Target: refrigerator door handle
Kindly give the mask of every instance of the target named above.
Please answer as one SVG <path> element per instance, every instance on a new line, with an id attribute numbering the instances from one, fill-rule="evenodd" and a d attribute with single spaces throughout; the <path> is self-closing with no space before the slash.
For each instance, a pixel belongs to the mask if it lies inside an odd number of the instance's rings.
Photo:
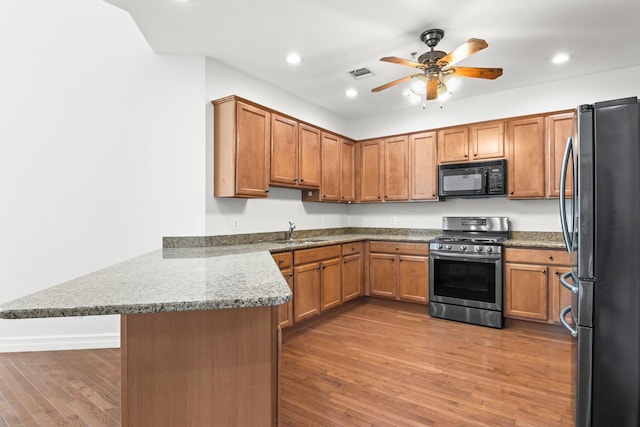
<path id="1" fill-rule="evenodd" d="M 568 165 L 570 159 L 570 155 L 573 149 L 573 138 L 569 136 L 563 157 L 560 181 L 560 189 L 559 199 L 561 222 L 562 230 L 568 253 L 573 252 L 573 243 L 569 235 L 568 225 L 566 215 L 566 184 Z"/>
<path id="2" fill-rule="evenodd" d="M 573 328 L 566 320 L 565 318 L 568 313 L 572 310 L 571 306 L 567 306 L 561 311 L 560 316 L 560 321 L 563 327 L 564 326 L 570 332 L 573 337 L 577 337 L 578 333 L 577 328 Z"/>
<path id="3" fill-rule="evenodd" d="M 571 277 L 575 284 L 575 279 L 573 276 L 573 271 L 569 271 L 569 272 L 563 274 L 560 278 L 560 283 L 567 289 L 576 295 L 579 291 L 579 287 L 577 285 L 573 285 L 567 282 L 567 278 Z"/>

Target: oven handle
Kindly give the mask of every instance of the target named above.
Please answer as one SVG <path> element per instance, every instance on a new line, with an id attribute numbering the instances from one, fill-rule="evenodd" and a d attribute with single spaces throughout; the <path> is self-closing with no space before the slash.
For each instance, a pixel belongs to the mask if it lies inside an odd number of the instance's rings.
<path id="1" fill-rule="evenodd" d="M 468 254 L 446 253 L 439 253 L 431 251 L 431 256 L 435 259 L 445 259 L 447 258 L 464 260 L 471 261 L 484 261 L 491 262 L 502 259 L 502 255 L 498 253 L 490 254 L 476 255 Z"/>

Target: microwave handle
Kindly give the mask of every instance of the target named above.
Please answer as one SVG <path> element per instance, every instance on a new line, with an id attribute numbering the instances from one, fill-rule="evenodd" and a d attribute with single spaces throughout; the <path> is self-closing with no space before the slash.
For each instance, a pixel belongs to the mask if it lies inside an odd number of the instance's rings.
<path id="1" fill-rule="evenodd" d="M 569 233 L 566 215 L 566 184 L 568 165 L 570 159 L 570 155 L 573 149 L 573 138 L 569 136 L 564 154 L 563 159 L 559 185 L 560 189 L 559 201 L 560 213 L 560 217 L 563 235 L 566 244 L 567 250 L 569 253 L 573 252 L 573 245 Z"/>

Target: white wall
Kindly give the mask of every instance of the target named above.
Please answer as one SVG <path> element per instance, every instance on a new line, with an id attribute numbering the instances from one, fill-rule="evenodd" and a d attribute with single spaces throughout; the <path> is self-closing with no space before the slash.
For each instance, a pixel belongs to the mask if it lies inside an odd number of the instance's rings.
<path id="1" fill-rule="evenodd" d="M 61 2 L 30 0 L 0 3 L 0 166 L 0 303 L 25 295 L 161 247 L 163 235 L 202 235 L 205 229 L 205 81 L 203 57 L 170 56 L 153 53 L 128 14 L 100 0 L 69 0 Z M 119 317 L 96 317 L 25 320 L 0 320 L 0 351 L 39 348 L 97 347 L 118 344 Z"/>
<path id="2" fill-rule="evenodd" d="M 294 221 L 298 230 L 307 229 L 345 227 L 348 223 L 346 205 L 319 203 L 301 203 L 301 190 L 270 187 L 268 199 L 226 199 L 213 197 L 213 107 L 210 103 L 207 107 L 207 158 L 206 235 L 280 231 L 285 231 L 288 227 L 288 221 Z M 339 133 L 345 134 L 348 123 L 345 119 L 314 105 L 304 102 L 292 95 L 249 76 L 212 59 L 207 59 L 206 64 L 207 87 L 206 92 L 208 101 L 232 95 L 237 95 L 318 126 Z M 232 230 L 232 221 L 238 218 L 240 226 L 237 230 Z"/>
<path id="3" fill-rule="evenodd" d="M 424 110 L 419 106 L 387 114 L 362 118 L 350 121 L 348 135 L 356 140 L 487 120 L 575 108 L 579 104 L 590 103 L 623 97 L 640 95 L 640 66 L 604 73 L 474 97 L 455 100 L 455 94 L 441 109 L 433 105 Z M 490 198 L 409 204 L 367 205 L 351 205 L 348 212 L 350 226 L 385 227 L 417 227 L 440 228 L 442 216 L 467 215 L 508 216 L 511 220 L 511 229 L 521 231 L 561 231 L 558 215 L 558 200 L 533 200 L 513 201 L 502 198 Z M 397 217 L 397 225 L 391 225 L 391 216 Z"/>

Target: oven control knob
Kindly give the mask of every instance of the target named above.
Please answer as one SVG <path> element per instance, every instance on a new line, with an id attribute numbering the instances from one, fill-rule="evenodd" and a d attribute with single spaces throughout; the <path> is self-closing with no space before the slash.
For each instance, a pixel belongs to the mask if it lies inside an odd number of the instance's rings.
<path id="1" fill-rule="evenodd" d="M 464 251 L 465 250 L 467 249 L 467 246 L 465 245 L 463 245 L 459 248 Z"/>
<path id="2" fill-rule="evenodd" d="M 437 244 L 437 249 L 442 249 L 442 244 Z"/>
<path id="3" fill-rule="evenodd" d="M 493 251 L 492 247 L 487 247 L 486 250 L 486 252 L 491 252 Z"/>
<path id="4" fill-rule="evenodd" d="M 451 249 L 452 247 L 449 243 L 447 246 L 446 244 L 446 249 Z"/>
<path id="5" fill-rule="evenodd" d="M 475 249 L 476 252 L 481 252 L 483 249 L 483 247 L 481 246 L 476 246 Z"/>

